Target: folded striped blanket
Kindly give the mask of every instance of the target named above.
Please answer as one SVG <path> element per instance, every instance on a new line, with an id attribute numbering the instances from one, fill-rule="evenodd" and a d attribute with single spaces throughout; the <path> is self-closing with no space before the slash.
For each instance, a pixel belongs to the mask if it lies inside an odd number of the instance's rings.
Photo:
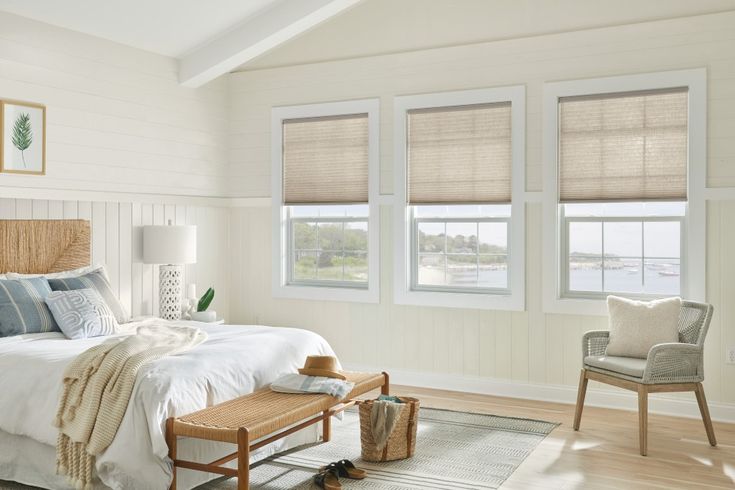
<path id="1" fill-rule="evenodd" d="M 354 383 L 334 378 L 324 377 L 309 376 L 298 374 L 286 374 L 274 381 L 271 385 L 271 390 L 283 393 L 318 393 L 331 395 L 340 400 L 344 399 L 354 388 Z"/>

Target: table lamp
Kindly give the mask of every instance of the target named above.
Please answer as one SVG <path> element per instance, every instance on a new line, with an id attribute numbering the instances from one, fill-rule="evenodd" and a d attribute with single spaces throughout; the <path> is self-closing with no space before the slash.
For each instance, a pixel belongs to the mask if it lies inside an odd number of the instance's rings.
<path id="1" fill-rule="evenodd" d="M 179 320 L 182 314 L 183 272 L 183 265 L 196 263 L 197 255 L 196 226 L 186 225 L 173 225 L 169 219 L 168 225 L 143 226 L 143 261 L 147 264 L 159 264 L 159 316 L 164 319 L 173 320 Z"/>

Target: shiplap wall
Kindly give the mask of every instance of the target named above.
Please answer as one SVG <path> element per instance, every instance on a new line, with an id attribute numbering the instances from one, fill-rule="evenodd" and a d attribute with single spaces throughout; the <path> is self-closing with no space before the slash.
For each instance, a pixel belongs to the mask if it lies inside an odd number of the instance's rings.
<path id="1" fill-rule="evenodd" d="M 542 82 L 707 66 L 709 85 L 708 130 L 708 182 L 710 186 L 735 186 L 735 12 L 711 15 L 448 48 L 239 73 L 229 77 L 232 110 L 230 142 L 233 190 L 253 196 L 270 195 L 270 111 L 272 106 L 373 97 L 381 97 L 381 192 L 389 195 L 393 185 L 393 96 L 398 95 L 525 83 L 527 87 L 527 191 L 542 190 L 541 134 Z M 364 304 L 272 299 L 270 290 L 271 214 L 268 208 L 233 209 L 230 231 L 233 251 L 232 318 L 238 322 L 307 327 L 324 335 L 346 363 L 539 384 L 575 386 L 578 381 L 582 332 L 607 326 L 605 318 L 573 315 L 544 314 L 541 302 L 542 216 L 540 203 L 527 205 L 527 305 L 526 312 L 485 311 L 393 305 L 392 298 L 392 213 L 389 206 L 381 206 L 381 304 Z M 735 258 L 728 252 L 735 249 L 735 201 L 708 202 L 708 233 L 707 298 L 716 308 L 706 347 L 706 387 L 709 400 L 735 404 L 735 365 L 725 363 L 725 346 L 735 346 Z"/>
<path id="2" fill-rule="evenodd" d="M 227 88 L 223 78 L 196 90 L 178 85 L 178 64 L 176 60 L 9 14 L 0 12 L 0 99 L 15 99 L 47 105 L 47 177 L 0 174 L 0 186 L 26 187 L 158 194 L 223 196 L 227 186 Z"/>
<path id="3" fill-rule="evenodd" d="M 198 264 L 186 265 L 184 284 L 195 282 L 200 293 L 210 286 L 214 287 L 217 293 L 213 305 L 219 316 L 228 318 L 229 302 L 229 274 L 227 266 L 229 208 L 195 206 L 176 204 L 146 204 L 126 202 L 104 202 L 16 199 L 0 198 L 0 219 L 83 219 L 91 221 L 92 262 L 105 264 L 114 290 L 126 308 L 134 315 L 158 315 L 158 286 L 159 282 L 157 266 L 141 263 L 142 237 L 141 226 L 151 224 L 165 224 L 170 220 L 176 224 L 197 224 Z"/>

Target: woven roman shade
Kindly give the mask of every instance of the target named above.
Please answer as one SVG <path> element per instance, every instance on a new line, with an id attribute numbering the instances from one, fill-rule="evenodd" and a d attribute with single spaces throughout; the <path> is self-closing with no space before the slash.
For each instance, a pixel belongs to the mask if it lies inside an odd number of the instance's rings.
<path id="1" fill-rule="evenodd" d="M 559 201 L 563 202 L 687 200 L 688 126 L 688 92 L 686 88 L 559 98 Z"/>
<path id="2" fill-rule="evenodd" d="M 512 166 L 511 143 L 511 104 L 509 102 L 410 110 L 407 115 L 407 155 L 408 165 L 407 194 L 409 204 L 446 204 L 507 203 L 511 202 L 511 180 Z"/>
<path id="3" fill-rule="evenodd" d="M 351 115 L 283 120 L 283 195 L 285 204 L 368 203 L 368 114 L 355 114 Z"/>

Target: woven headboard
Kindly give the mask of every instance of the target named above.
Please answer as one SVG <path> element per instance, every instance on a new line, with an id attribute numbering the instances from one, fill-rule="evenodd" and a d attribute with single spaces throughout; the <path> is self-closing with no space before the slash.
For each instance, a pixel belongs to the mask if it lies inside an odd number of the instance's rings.
<path id="1" fill-rule="evenodd" d="M 13 272 L 32 274 L 39 274 L 63 271 L 90 265 L 90 226 L 88 221 L 82 220 L 0 220 L 0 273 Z"/>

